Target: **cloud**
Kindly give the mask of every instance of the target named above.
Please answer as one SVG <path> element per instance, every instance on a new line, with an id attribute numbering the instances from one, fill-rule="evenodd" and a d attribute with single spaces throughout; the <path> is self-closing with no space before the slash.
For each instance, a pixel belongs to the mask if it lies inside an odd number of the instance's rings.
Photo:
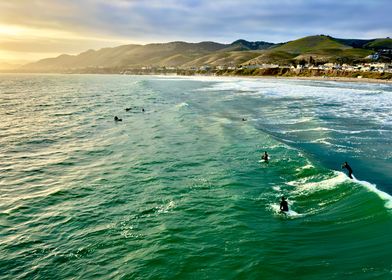
<path id="1" fill-rule="evenodd" d="M 2 34 L 0 48 L 12 48 L 11 41 L 19 43 L 14 48 L 24 52 L 29 43 L 34 51 L 39 47 L 48 50 L 51 46 L 60 52 L 80 52 L 92 46 L 107 46 L 110 41 L 114 44 L 160 42 L 176 40 L 195 41 L 210 40 L 224 42 L 230 42 L 239 38 L 277 42 L 282 42 L 313 34 L 328 34 L 335 37 L 366 38 L 391 36 L 392 20 L 391 14 L 392 2 L 388 0 L 359 1 L 355 0 L 277 0 L 273 1 L 265 0 L 164 0 L 42 0 L 19 0 L 17 1 L 0 1 L 0 25 L 27 28 L 31 30 L 32 36 L 15 36 Z M 38 43 L 34 47 L 34 39 Z M 74 44 L 68 40 L 74 40 Z"/>

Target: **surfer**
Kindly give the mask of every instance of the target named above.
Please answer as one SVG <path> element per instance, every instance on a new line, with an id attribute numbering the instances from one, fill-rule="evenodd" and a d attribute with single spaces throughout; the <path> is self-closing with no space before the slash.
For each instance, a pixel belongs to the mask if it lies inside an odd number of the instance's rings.
<path id="1" fill-rule="evenodd" d="M 126 108 L 125 111 L 129 111 L 132 110 L 132 107 L 128 107 L 130 108 Z"/>
<path id="2" fill-rule="evenodd" d="M 342 169 L 345 168 L 347 169 L 348 173 L 348 177 L 351 179 L 353 179 L 352 175 L 353 171 L 352 169 L 347 162 L 344 162 L 342 165 Z"/>
<path id="3" fill-rule="evenodd" d="M 121 121 L 123 120 L 119 118 L 116 116 L 114 117 L 114 121 L 118 122 L 116 121 Z"/>
<path id="4" fill-rule="evenodd" d="M 247 121 L 247 119 L 246 118 L 242 118 L 242 121 Z"/>
<path id="5" fill-rule="evenodd" d="M 269 156 L 267 152 L 265 151 L 261 158 L 263 160 L 265 161 L 263 162 L 269 163 Z"/>
<path id="6" fill-rule="evenodd" d="M 289 211 L 288 206 L 288 202 L 287 202 L 285 197 L 283 195 L 281 198 L 280 207 L 280 211 L 283 212 L 287 212 Z"/>
<path id="7" fill-rule="evenodd" d="M 142 112 L 145 112 L 145 110 L 146 109 L 142 108 Z"/>

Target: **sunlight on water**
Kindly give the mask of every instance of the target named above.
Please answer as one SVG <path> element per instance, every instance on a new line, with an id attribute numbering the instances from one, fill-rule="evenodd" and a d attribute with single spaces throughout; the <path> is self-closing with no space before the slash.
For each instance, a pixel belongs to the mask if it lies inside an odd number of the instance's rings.
<path id="1" fill-rule="evenodd" d="M 191 279 L 389 279 L 391 275 L 392 228 L 391 201 L 392 87 L 388 85 L 269 79 L 141 77 L 108 75 L 0 75 L 0 279 Z M 343 161 L 348 161 L 354 170 L 355 180 L 351 180 L 340 170 Z M 282 195 L 288 197 L 290 211 L 287 215 L 279 213 L 279 200 Z M 259 160 L 264 150 L 271 154 L 269 164 Z M 113 122 L 114 115 L 122 118 L 123 122 Z"/>

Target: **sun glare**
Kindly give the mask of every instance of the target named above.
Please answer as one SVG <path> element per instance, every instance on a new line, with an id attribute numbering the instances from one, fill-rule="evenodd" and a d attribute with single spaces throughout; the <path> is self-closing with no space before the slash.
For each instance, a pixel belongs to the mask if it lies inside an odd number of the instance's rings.
<path id="1" fill-rule="evenodd" d="M 0 25 L 0 36 L 20 36 L 23 32 L 24 31 L 22 27 L 9 25 Z"/>

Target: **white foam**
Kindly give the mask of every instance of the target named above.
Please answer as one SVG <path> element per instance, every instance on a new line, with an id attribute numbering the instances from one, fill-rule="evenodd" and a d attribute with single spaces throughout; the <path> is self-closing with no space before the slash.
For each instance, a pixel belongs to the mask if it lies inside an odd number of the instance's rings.
<path id="1" fill-rule="evenodd" d="M 347 130 L 337 129 L 322 127 L 313 127 L 315 128 L 297 129 L 293 129 L 285 131 L 282 131 L 283 134 L 294 133 L 303 132 L 322 131 L 329 131 L 338 133 L 343 134 L 358 134 L 366 132 L 377 132 L 384 131 L 382 130 L 376 129 L 378 130 L 373 129 L 355 130 Z M 387 130 L 383 130 L 385 131 L 387 131 Z"/>
<path id="2" fill-rule="evenodd" d="M 184 102 L 180 103 L 175 106 L 178 108 L 187 107 L 190 105 L 188 103 Z"/>
<path id="3" fill-rule="evenodd" d="M 164 205 L 162 205 L 159 207 L 157 212 L 160 213 L 166 213 L 171 209 L 175 207 L 175 203 L 174 201 L 170 201 L 170 202 Z"/>
<path id="4" fill-rule="evenodd" d="M 276 204 L 271 204 L 269 205 L 271 209 L 275 214 L 289 216 L 287 217 L 293 218 L 297 218 L 302 217 L 305 215 L 303 214 L 298 213 L 293 210 L 289 210 L 288 212 L 284 212 L 280 211 L 280 206 Z"/>
<path id="5" fill-rule="evenodd" d="M 213 81 L 216 82 L 199 90 L 202 91 L 228 91 L 226 98 L 230 99 L 234 99 L 239 96 L 259 96 L 268 100 L 283 98 L 289 98 L 300 101 L 304 99 L 314 101 L 315 105 L 320 105 L 322 110 L 314 112 L 316 117 L 320 115 L 332 114 L 336 116 L 352 118 L 352 116 L 356 116 L 356 118 L 379 123 L 390 126 L 392 122 L 390 111 L 392 107 L 392 101 L 388 89 L 391 85 L 385 85 L 382 87 L 376 84 L 351 84 L 309 81 L 299 81 L 280 79 L 256 79 L 213 77 L 194 77 L 193 79 L 204 81 Z M 355 131 L 347 132 L 346 131 L 335 131 L 350 134 L 356 134 L 364 131 Z M 322 105 L 325 104 L 337 104 L 331 108 Z M 353 100 L 355 100 L 355 106 L 353 106 Z"/>
<path id="6" fill-rule="evenodd" d="M 303 142 L 305 143 L 322 144 L 329 146 L 331 146 L 338 150 L 338 151 L 342 151 L 355 150 L 354 148 L 343 145 L 335 144 L 328 141 L 328 139 L 332 139 L 328 137 L 325 138 L 321 138 L 313 140 L 308 142 Z"/>
<path id="7" fill-rule="evenodd" d="M 292 181 L 285 184 L 296 187 L 293 193 L 301 193 L 305 192 L 308 193 L 312 193 L 321 190 L 325 190 L 332 189 L 336 187 L 340 184 L 346 182 L 353 182 L 359 184 L 363 186 L 370 191 L 378 195 L 382 200 L 386 201 L 385 207 L 392 210 L 392 196 L 387 193 L 377 189 L 376 185 L 365 181 L 357 180 L 354 176 L 354 179 L 350 179 L 344 172 L 334 171 L 335 176 L 331 178 L 324 180 L 316 182 L 306 182 L 308 178 L 304 178 L 299 180 Z"/>
<path id="8" fill-rule="evenodd" d="M 350 179 L 342 172 L 339 172 L 335 171 L 335 176 L 331 178 L 325 180 L 313 182 L 305 182 L 310 178 L 304 178 L 299 180 L 293 181 L 286 183 L 288 185 L 296 187 L 296 190 L 293 192 L 308 192 L 306 193 L 322 190 L 326 190 L 335 188 L 338 185 Z"/>
<path id="9" fill-rule="evenodd" d="M 309 163 L 304 166 L 297 168 L 296 171 L 301 171 L 302 170 L 315 168 L 314 167 L 312 164 Z"/>
<path id="10" fill-rule="evenodd" d="M 290 133 L 302 132 L 315 131 L 330 131 L 333 129 L 322 127 L 315 127 L 315 128 L 299 129 L 293 129 L 281 132 L 285 134 Z"/>

